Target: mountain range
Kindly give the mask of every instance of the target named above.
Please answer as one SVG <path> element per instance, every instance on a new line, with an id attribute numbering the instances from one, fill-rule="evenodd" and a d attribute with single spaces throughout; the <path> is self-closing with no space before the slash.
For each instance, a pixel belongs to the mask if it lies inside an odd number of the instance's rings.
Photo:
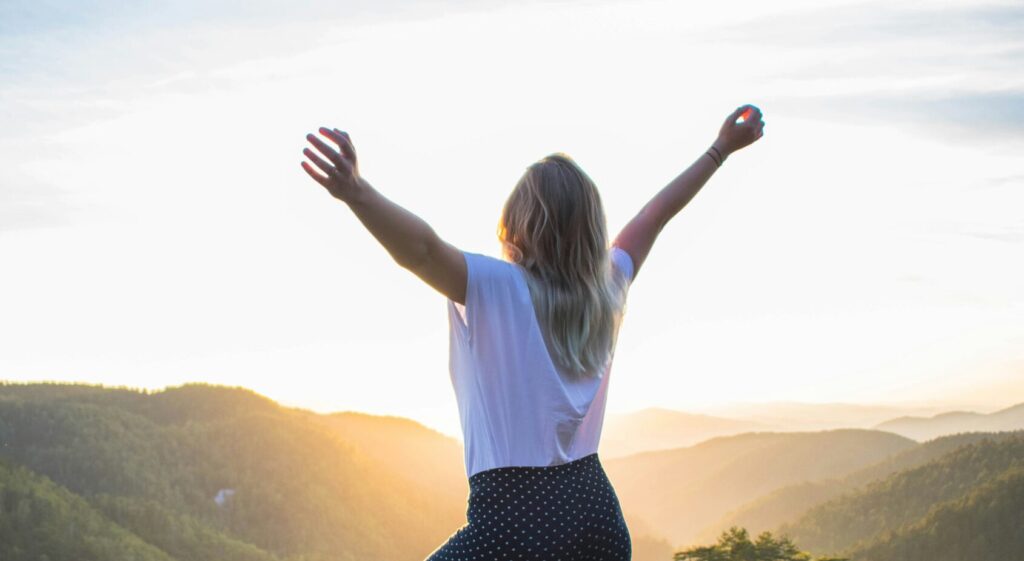
<path id="1" fill-rule="evenodd" d="M 874 428 L 903 435 L 916 440 L 927 440 L 945 435 L 968 432 L 990 432 L 1007 431 L 1024 429 L 1024 402 L 989 414 L 959 411 L 947 412 L 928 417 L 903 416 L 878 424 Z"/>
<path id="2" fill-rule="evenodd" d="M 193 384 L 153 392 L 68 384 L 0 384 L 0 560 L 314 561 L 377 558 L 420 561 L 465 522 L 467 489 L 460 442 L 409 419 L 352 412 L 324 414 L 282 406 L 247 389 Z M 1024 561 L 1019 513 L 1024 511 L 1024 432 L 962 433 L 921 442 L 892 432 L 859 428 L 812 431 L 778 430 L 767 424 L 649 409 L 631 418 L 608 419 L 610 439 L 602 444 L 602 460 L 626 513 L 636 561 L 669 561 L 681 547 L 713 541 L 716 534 L 733 525 L 790 534 L 801 547 L 815 553 L 852 555 L 855 561 L 991 559 L 1001 561 Z M 629 431 L 651 430 L 627 443 Z"/>

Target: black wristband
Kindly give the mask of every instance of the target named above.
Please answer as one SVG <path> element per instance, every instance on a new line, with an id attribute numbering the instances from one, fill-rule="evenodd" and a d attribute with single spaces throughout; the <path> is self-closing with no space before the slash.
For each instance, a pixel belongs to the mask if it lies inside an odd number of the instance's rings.
<path id="1" fill-rule="evenodd" d="M 716 162 L 716 167 L 720 167 L 721 163 L 710 151 L 706 151 L 705 154 L 710 157 L 715 164 Z"/>
<path id="2" fill-rule="evenodd" d="M 719 150 L 713 145 L 709 148 L 715 151 L 715 152 L 718 157 L 719 161 L 724 163 L 725 159 Z"/>

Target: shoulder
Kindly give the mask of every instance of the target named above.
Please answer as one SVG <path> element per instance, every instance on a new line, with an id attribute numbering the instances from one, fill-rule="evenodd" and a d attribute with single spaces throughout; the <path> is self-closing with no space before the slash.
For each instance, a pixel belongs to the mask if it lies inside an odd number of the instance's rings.
<path id="1" fill-rule="evenodd" d="M 471 342 L 480 338 L 488 339 L 504 332 L 499 326 L 500 322 L 509 321 L 518 308 L 516 303 L 521 301 L 523 289 L 518 278 L 517 265 L 494 257 L 474 252 L 462 251 L 467 267 L 466 303 L 462 306 L 455 304 L 450 308 L 459 313 L 463 321 L 454 322 Z"/>
<path id="2" fill-rule="evenodd" d="M 493 300 L 503 295 L 509 295 L 518 294 L 521 290 L 521 273 L 517 265 L 501 259 L 480 253 L 463 251 L 467 266 L 467 299 L 482 298 Z"/>
<path id="3" fill-rule="evenodd" d="M 512 278 L 516 271 L 516 265 L 507 261 L 487 255 L 479 253 L 467 251 L 462 251 L 465 258 L 469 275 L 474 277 L 470 282 L 476 281 L 495 280 Z"/>

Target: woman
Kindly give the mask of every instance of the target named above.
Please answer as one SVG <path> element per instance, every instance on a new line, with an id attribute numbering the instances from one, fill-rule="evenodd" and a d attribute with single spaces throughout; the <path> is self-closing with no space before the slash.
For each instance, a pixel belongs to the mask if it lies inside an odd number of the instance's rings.
<path id="1" fill-rule="evenodd" d="M 684 207 L 730 154 L 762 137 L 764 124 L 759 108 L 745 104 L 728 116 L 710 148 L 647 203 L 608 247 L 604 212 L 595 184 L 566 154 L 552 154 L 529 166 L 503 207 L 498 230 L 503 259 L 460 250 L 443 240 L 423 220 L 384 197 L 359 175 L 355 150 L 348 134 L 337 129 L 318 129 L 338 150 L 312 133 L 306 137 L 319 153 L 305 147 L 302 169 L 350 208 L 395 260 L 448 298 L 451 379 L 459 407 L 469 487 L 467 522 L 428 556 L 427 561 L 558 560 L 629 560 L 632 545 L 616 494 L 600 463 L 597 452 L 606 402 L 609 374 L 628 289 L 665 224 Z"/>

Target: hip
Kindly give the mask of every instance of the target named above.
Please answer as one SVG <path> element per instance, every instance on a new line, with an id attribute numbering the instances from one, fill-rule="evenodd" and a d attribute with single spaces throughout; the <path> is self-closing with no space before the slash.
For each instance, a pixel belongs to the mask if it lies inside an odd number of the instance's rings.
<path id="1" fill-rule="evenodd" d="M 631 539 L 615 493 L 595 453 L 562 465 L 537 467 L 516 466 L 490 469 L 471 475 L 467 524 L 459 529 L 443 544 L 427 557 L 427 561 L 460 561 L 476 559 L 522 558 L 534 561 L 628 561 L 632 555 Z"/>
<path id="2" fill-rule="evenodd" d="M 543 518 L 576 518 L 588 520 L 594 518 L 621 518 L 621 507 L 615 491 L 596 452 L 573 461 L 553 466 L 514 466 L 494 468 L 479 472 L 469 478 L 470 489 L 466 519 L 471 523 L 483 513 L 496 513 L 533 511 L 534 515 Z"/>

